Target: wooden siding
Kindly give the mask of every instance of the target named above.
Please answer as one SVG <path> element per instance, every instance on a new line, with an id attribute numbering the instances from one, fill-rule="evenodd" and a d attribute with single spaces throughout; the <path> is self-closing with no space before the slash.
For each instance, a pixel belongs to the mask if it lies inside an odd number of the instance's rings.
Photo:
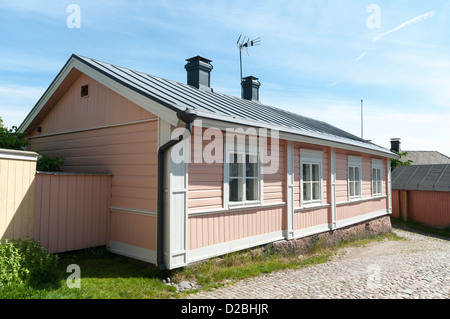
<path id="1" fill-rule="evenodd" d="M 348 156 L 357 156 L 361 157 L 362 167 L 362 188 L 361 199 L 367 199 L 372 198 L 372 159 L 380 159 L 382 158 L 374 157 L 361 153 L 352 153 L 336 150 L 336 199 L 337 203 L 349 201 L 348 192 Z M 387 168 L 386 159 L 382 159 L 382 173 L 383 178 L 382 189 L 383 194 L 387 195 Z"/>
<path id="2" fill-rule="evenodd" d="M 34 229 L 34 238 L 40 240 L 42 246 L 48 247 L 50 253 L 56 253 L 104 245 L 107 243 L 108 225 L 107 219 L 109 211 L 110 189 L 111 176 L 107 175 L 50 173 L 37 173 L 36 178 L 36 191 Z"/>
<path id="3" fill-rule="evenodd" d="M 337 217 L 337 221 L 341 221 L 347 219 L 359 216 L 377 211 L 386 210 L 386 203 L 388 197 L 384 196 L 379 198 L 375 198 L 370 200 L 341 203 L 337 206 L 336 213 Z"/>
<path id="4" fill-rule="evenodd" d="M 284 221 L 284 207 L 277 207 L 275 208 L 267 208 L 249 209 L 241 211 L 214 214 L 191 216 L 188 219 L 188 249 L 192 250 L 203 247 L 240 239 L 269 233 L 282 230 Z"/>
<path id="5" fill-rule="evenodd" d="M 271 163 L 264 164 L 262 169 L 263 175 L 263 200 L 264 204 L 272 204 L 284 202 L 286 201 L 286 191 L 285 193 L 286 185 L 286 141 L 282 140 L 279 140 L 279 146 L 278 169 L 276 173 L 270 174 L 264 173 L 264 166 L 274 165 Z M 271 147 L 270 149 L 271 142 L 268 138 L 268 149 L 267 151 L 270 156 L 271 154 Z"/>
<path id="6" fill-rule="evenodd" d="M 299 230 L 311 227 L 323 225 L 329 223 L 328 208 L 321 208 L 317 209 L 309 209 L 298 211 L 294 213 L 294 230 Z"/>
<path id="7" fill-rule="evenodd" d="M 50 111 L 47 115 L 38 125 L 43 130 L 39 134 L 35 129 L 29 136 L 36 136 L 91 128 L 154 118 L 155 116 L 113 91 L 84 74 L 81 74 L 78 78 Z M 86 97 L 81 97 L 81 88 L 84 84 L 89 86 L 89 95 Z"/>
<path id="8" fill-rule="evenodd" d="M 223 207 L 223 191 L 224 183 L 223 174 L 224 176 L 223 158 L 221 158 L 221 162 L 206 157 L 208 152 L 203 153 L 205 148 L 211 141 L 201 139 L 202 143 L 196 140 L 196 134 L 201 135 L 198 133 L 199 127 L 194 127 L 191 139 L 191 155 L 190 162 L 188 165 L 188 210 L 193 211 L 215 209 Z M 205 129 L 203 129 L 204 134 Z"/>
<path id="9" fill-rule="evenodd" d="M 36 161 L 37 154 L 31 159 L 22 159 L 8 158 L 11 154 L 11 150 L 6 150 L 0 149 L 0 241 L 6 239 L 24 239 L 33 237 L 34 211 L 34 204 Z M 16 154 L 21 152 L 12 151 Z"/>
<path id="10" fill-rule="evenodd" d="M 110 228 L 111 230 L 109 240 L 143 248 L 156 251 L 156 216 L 150 216 L 138 214 L 116 212 L 112 211 L 110 218 Z"/>
<path id="11" fill-rule="evenodd" d="M 30 139 L 30 148 L 48 155 L 64 158 L 63 171 L 85 173 L 109 172 L 113 174 L 112 181 L 111 206 L 156 211 L 157 175 L 157 121 L 147 122 L 71 133 Z"/>
<path id="12" fill-rule="evenodd" d="M 294 159 L 293 157 L 294 165 L 294 207 L 297 208 L 302 206 L 302 195 L 301 191 L 302 187 L 301 182 L 301 165 L 300 167 L 301 159 L 301 149 L 319 151 L 323 152 L 322 155 L 322 203 L 324 204 L 328 203 L 329 198 L 328 197 L 329 169 L 329 152 L 328 148 L 322 147 L 315 145 L 300 143 L 294 143 Z"/>
<path id="13" fill-rule="evenodd" d="M 450 226 L 450 192 L 424 191 L 413 191 L 393 190 L 393 217 L 399 218 L 403 218 L 407 220 L 412 220 L 427 225 L 438 227 L 446 227 Z"/>

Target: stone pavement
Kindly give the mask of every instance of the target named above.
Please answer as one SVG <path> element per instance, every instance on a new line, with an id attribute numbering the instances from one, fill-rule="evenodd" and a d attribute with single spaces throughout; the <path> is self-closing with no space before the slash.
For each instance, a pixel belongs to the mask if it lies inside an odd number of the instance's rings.
<path id="1" fill-rule="evenodd" d="M 208 292 L 201 292 L 187 296 L 188 299 L 450 299 L 450 240 L 440 239 L 403 230 L 393 229 L 396 234 L 409 240 L 397 241 L 387 240 L 372 243 L 364 247 L 358 247 L 344 248 L 329 262 L 298 270 L 285 270 L 237 282 L 225 287 Z"/>

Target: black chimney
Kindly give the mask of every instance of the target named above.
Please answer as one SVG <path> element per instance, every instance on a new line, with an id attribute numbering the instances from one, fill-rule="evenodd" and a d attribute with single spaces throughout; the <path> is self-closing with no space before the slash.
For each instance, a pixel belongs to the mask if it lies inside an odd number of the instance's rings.
<path id="1" fill-rule="evenodd" d="M 400 138 L 391 138 L 391 149 L 389 150 L 394 151 L 396 151 L 394 152 L 400 153 L 400 147 L 401 141 L 400 143 Z"/>
<path id="2" fill-rule="evenodd" d="M 242 79 L 242 98 L 245 99 L 252 101 L 259 101 L 259 88 L 261 84 L 258 79 L 258 78 L 251 76 L 249 76 Z"/>
<path id="3" fill-rule="evenodd" d="M 196 56 L 186 60 L 188 63 L 184 66 L 187 71 L 187 84 L 202 90 L 209 91 L 213 91 L 210 87 L 210 73 L 213 68 L 214 67 L 210 64 L 211 60 L 205 58 L 200 56 Z"/>

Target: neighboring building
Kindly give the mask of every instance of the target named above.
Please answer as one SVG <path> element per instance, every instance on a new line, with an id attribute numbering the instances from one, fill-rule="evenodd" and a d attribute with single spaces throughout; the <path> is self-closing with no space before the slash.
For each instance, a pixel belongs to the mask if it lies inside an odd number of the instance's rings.
<path id="1" fill-rule="evenodd" d="M 412 151 L 404 150 L 406 151 L 403 151 L 408 153 L 406 156 L 402 157 L 402 161 L 406 161 L 410 160 L 412 161 L 411 165 L 420 165 L 443 164 L 450 164 L 450 158 L 436 151 Z"/>
<path id="2" fill-rule="evenodd" d="M 338 229 L 390 215 L 391 209 L 390 159 L 396 156 L 388 150 L 328 124 L 263 104 L 259 100 L 260 83 L 256 77 L 244 78 L 242 98 L 214 92 L 210 85 L 211 61 L 199 56 L 186 60 L 187 84 L 179 83 L 73 54 L 22 124 L 19 130 L 29 135 L 29 149 L 65 159 L 63 170 L 73 172 L 112 172 L 107 246 L 110 251 L 147 261 L 171 269 L 215 256 L 284 239 L 289 240 Z"/>
<path id="3" fill-rule="evenodd" d="M 397 137 L 396 139 L 391 139 L 391 151 L 395 151 L 399 152 L 399 151 L 408 153 L 407 155 L 402 157 L 400 161 L 405 162 L 412 160 L 411 165 L 419 165 L 442 164 L 450 164 L 450 157 L 447 156 L 436 151 L 421 151 L 401 150 L 400 146 L 401 142 Z"/>
<path id="4" fill-rule="evenodd" d="M 401 217 L 405 220 L 411 219 L 417 222 L 433 226 L 444 227 L 450 226 L 450 164 L 434 164 L 430 165 L 421 165 L 399 166 L 394 169 L 392 173 L 393 205 L 393 217 Z"/>

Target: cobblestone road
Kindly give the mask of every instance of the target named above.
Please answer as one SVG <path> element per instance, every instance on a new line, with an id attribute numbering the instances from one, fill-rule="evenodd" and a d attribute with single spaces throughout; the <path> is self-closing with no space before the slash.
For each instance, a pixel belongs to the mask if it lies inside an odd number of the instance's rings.
<path id="1" fill-rule="evenodd" d="M 345 248 L 330 261 L 326 263 L 298 270 L 287 270 L 240 281 L 228 286 L 208 292 L 202 292 L 190 295 L 188 299 L 315 299 L 319 298 L 334 299 L 450 299 L 450 241 L 403 230 L 393 229 L 396 234 L 409 240 L 406 241 L 395 241 L 389 240 L 373 243 L 365 247 L 359 247 Z"/>

